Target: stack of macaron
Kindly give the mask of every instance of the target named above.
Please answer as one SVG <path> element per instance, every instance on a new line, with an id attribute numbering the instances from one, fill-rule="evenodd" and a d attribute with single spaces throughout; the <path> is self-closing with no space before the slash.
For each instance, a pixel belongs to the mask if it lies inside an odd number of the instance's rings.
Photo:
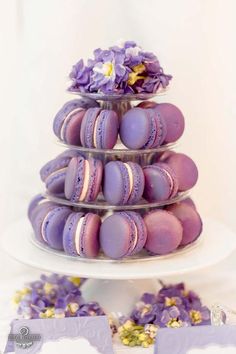
<path id="1" fill-rule="evenodd" d="M 53 249 L 62 251 L 71 256 L 78 256 L 88 258 L 96 258 L 101 250 L 106 257 L 113 259 L 120 259 L 136 255 L 142 250 L 146 250 L 149 255 L 163 255 L 171 253 L 180 247 L 183 247 L 195 241 L 201 233 L 202 229 L 202 222 L 200 217 L 192 200 L 189 198 L 181 202 L 170 205 L 163 209 L 155 209 L 141 216 L 140 213 L 129 211 L 116 212 L 106 218 L 102 221 L 99 215 L 90 212 L 86 213 L 80 211 L 76 211 L 71 208 L 53 203 L 44 198 L 38 194 L 31 202 L 28 209 L 28 215 L 32 225 L 37 240 Z"/>
<path id="2" fill-rule="evenodd" d="M 100 191 L 103 192 L 103 196 L 109 205 L 133 205 L 139 203 L 143 197 L 148 202 L 162 202 L 174 198 L 179 192 L 183 192 L 189 190 L 196 184 L 198 177 L 198 171 L 196 165 L 192 159 L 186 155 L 168 150 L 156 157 L 152 164 L 142 167 L 137 163 L 133 162 L 111 161 L 104 165 L 99 159 L 91 157 L 86 158 L 74 150 L 67 150 L 54 159 L 50 161 L 41 168 L 40 173 L 41 178 L 45 183 L 46 188 L 49 194 L 60 197 L 64 197 L 74 203 L 79 202 L 94 202 L 97 198 Z"/>
<path id="3" fill-rule="evenodd" d="M 178 140 L 183 134 L 185 125 L 184 117 L 179 108 L 172 104 L 168 103 L 162 103 L 158 104 L 154 102 L 148 101 L 143 102 L 136 107 L 129 109 L 121 118 L 113 109 L 102 109 L 96 101 L 89 99 L 76 99 L 66 103 L 55 116 L 54 120 L 53 129 L 56 136 L 61 140 L 70 145 L 81 146 L 86 148 L 111 149 L 116 145 L 119 135 L 121 141 L 126 148 L 135 150 L 142 149 L 151 149 L 159 147 L 164 144 L 172 143 Z"/>

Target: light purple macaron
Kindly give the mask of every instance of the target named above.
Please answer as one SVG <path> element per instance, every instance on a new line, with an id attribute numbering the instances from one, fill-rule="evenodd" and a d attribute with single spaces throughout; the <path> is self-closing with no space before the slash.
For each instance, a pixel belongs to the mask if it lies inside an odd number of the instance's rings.
<path id="1" fill-rule="evenodd" d="M 101 223 L 101 219 L 97 214 L 89 213 L 86 214 L 78 212 L 73 212 L 68 217 L 64 228 L 63 235 L 63 243 L 64 251 L 69 255 L 74 256 L 78 256 L 88 258 L 93 258 L 97 256 L 100 248 L 99 243 L 99 232 Z"/>
<path id="2" fill-rule="evenodd" d="M 108 149 L 112 149 L 116 143 L 118 136 L 119 122 L 118 117 L 115 111 L 111 110 L 103 110 L 99 108 L 89 108 L 86 112 L 83 118 L 81 127 L 80 136 L 82 146 L 89 148 Z"/>
<path id="3" fill-rule="evenodd" d="M 146 200 L 150 202 L 158 202 L 167 200 L 174 197 L 177 193 L 178 189 L 178 181 L 174 171 L 165 163 L 154 163 L 156 164 L 149 165 L 143 168 L 145 180 L 144 194 L 143 195 Z"/>
<path id="4" fill-rule="evenodd" d="M 160 255 L 164 255 L 172 252 L 178 248 L 181 243 L 183 235 L 183 228 L 179 220 L 172 214 L 164 210 L 155 210 L 145 215 L 144 220 L 147 230 L 147 241 L 145 247 L 151 254 Z"/>
<path id="5" fill-rule="evenodd" d="M 104 197 L 109 204 L 114 205 L 136 204 L 141 198 L 143 193 L 144 187 L 144 175 L 141 167 L 137 163 L 131 162 L 111 161 L 105 165 L 104 170 L 103 187 L 103 191 Z"/>
<path id="6" fill-rule="evenodd" d="M 166 127 L 165 123 L 159 113 L 155 110 L 150 108 L 146 109 L 136 107 L 131 109 L 125 113 L 121 120 L 120 127 L 120 137 L 122 142 L 127 148 L 132 149 L 147 149 L 154 148 L 160 146 L 163 142 L 165 138 L 166 134 Z"/>
<path id="7" fill-rule="evenodd" d="M 179 185 L 179 191 L 185 191 L 190 189 L 197 183 L 198 177 L 198 171 L 197 167 L 195 163 L 191 158 L 184 154 L 180 153 L 177 153 L 173 154 L 165 160 L 165 162 L 175 173 L 177 177 Z"/>
<path id="8" fill-rule="evenodd" d="M 32 198 L 29 204 L 27 214 L 30 221 L 32 221 L 32 217 L 34 212 L 38 205 L 42 203 L 46 200 L 43 196 L 42 194 L 38 194 Z"/>
<path id="9" fill-rule="evenodd" d="M 202 221 L 200 216 L 195 208 L 189 204 L 188 205 L 185 201 L 177 203 L 167 206 L 166 209 L 167 210 L 177 217 L 181 223 L 183 228 L 183 237 L 181 243 L 183 246 L 191 243 L 197 239 L 200 235 L 202 231 Z"/>
<path id="10" fill-rule="evenodd" d="M 66 172 L 65 183 L 65 194 L 66 198 L 74 202 L 78 202 L 82 201 L 87 202 L 91 202 L 95 200 L 97 196 L 100 191 L 103 171 L 103 166 L 101 161 L 97 159 L 91 158 L 86 159 L 81 156 L 72 158 L 69 164 Z"/>
<path id="11" fill-rule="evenodd" d="M 138 213 L 132 212 L 117 212 L 112 215 L 106 218 L 103 222 L 100 229 L 100 244 L 103 251 L 106 256 L 113 259 L 119 259 L 131 256 L 136 254 L 142 250 L 146 242 L 147 234 L 146 227 L 142 218 Z"/>
<path id="12" fill-rule="evenodd" d="M 58 206 L 49 210 L 45 215 L 42 222 L 41 229 L 41 234 L 42 238 L 51 248 L 59 250 L 63 250 L 63 231 L 66 221 L 68 217 L 72 210 L 68 207 L 62 206 Z"/>
<path id="13" fill-rule="evenodd" d="M 99 105 L 95 100 L 87 99 L 75 99 L 68 102 L 64 104 L 64 105 L 57 114 L 54 119 L 53 128 L 55 134 L 60 140 L 64 141 L 68 144 L 75 145 L 81 145 L 80 138 L 80 131 L 82 120 L 87 109 L 91 107 L 98 107 Z"/>
<path id="14" fill-rule="evenodd" d="M 60 196 L 64 196 L 64 188 L 66 172 L 67 166 L 68 166 L 70 161 L 74 156 L 78 156 L 78 152 L 74 150 L 66 150 L 61 154 L 54 159 L 48 162 L 41 168 L 40 173 L 41 180 L 44 182 L 47 190 L 50 194 Z"/>

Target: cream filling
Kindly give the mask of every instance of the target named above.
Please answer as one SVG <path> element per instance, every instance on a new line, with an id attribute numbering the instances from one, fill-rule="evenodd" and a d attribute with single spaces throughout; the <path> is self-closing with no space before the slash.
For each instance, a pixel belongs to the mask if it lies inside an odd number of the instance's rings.
<path id="1" fill-rule="evenodd" d="M 88 190 L 89 184 L 90 168 L 89 163 L 86 159 L 85 162 L 85 166 L 84 181 L 83 186 L 79 199 L 79 201 L 83 201 L 85 198 Z"/>
<path id="2" fill-rule="evenodd" d="M 50 210 L 46 215 L 42 223 L 41 228 L 41 233 L 43 240 L 47 243 L 48 243 L 44 232 L 43 233 L 44 227 L 48 217 L 52 210 Z"/>
<path id="3" fill-rule="evenodd" d="M 130 166 L 126 163 L 124 163 L 125 166 L 127 170 L 129 178 L 130 184 L 129 182 L 130 187 L 128 199 L 129 199 L 130 196 L 132 191 L 134 182 L 132 170 Z"/>
<path id="4" fill-rule="evenodd" d="M 52 177 L 58 173 L 58 172 L 62 172 L 66 170 L 68 168 L 66 167 L 59 169 L 53 172 L 45 179 L 45 183 L 47 183 L 47 180 L 51 177 Z"/>
<path id="5" fill-rule="evenodd" d="M 78 224 L 77 225 L 75 236 L 75 246 L 77 254 L 80 255 L 80 238 L 82 225 L 85 217 L 81 217 L 79 220 Z"/>
<path id="6" fill-rule="evenodd" d="M 171 190 L 170 197 L 173 192 L 174 186 L 174 182 L 172 177 L 170 173 L 164 168 L 163 169 L 167 175 L 170 181 Z"/>
<path id="7" fill-rule="evenodd" d="M 60 132 L 60 136 L 61 140 L 64 140 L 64 130 L 67 122 L 71 117 L 73 115 L 78 112 L 82 111 L 84 109 L 80 107 L 78 108 L 77 108 L 71 111 L 66 117 L 63 122 Z"/>
<path id="8" fill-rule="evenodd" d="M 135 229 L 135 238 L 133 244 L 133 246 L 131 252 L 133 252 L 137 244 L 138 240 L 138 234 L 136 225 L 134 221 L 133 221 Z"/>
<path id="9" fill-rule="evenodd" d="M 97 130 L 98 120 L 98 116 L 97 118 L 94 126 L 93 135 L 93 143 L 95 148 L 97 148 L 96 140 L 97 134 Z"/>

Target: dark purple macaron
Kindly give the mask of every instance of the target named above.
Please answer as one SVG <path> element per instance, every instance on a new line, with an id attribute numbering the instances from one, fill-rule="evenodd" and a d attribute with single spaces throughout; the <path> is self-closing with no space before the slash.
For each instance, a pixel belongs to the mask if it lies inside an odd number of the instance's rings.
<path id="1" fill-rule="evenodd" d="M 170 253 L 177 249 L 181 243 L 183 235 L 183 229 L 181 224 L 179 220 L 172 214 L 164 210 L 155 210 L 145 215 L 144 220 L 147 230 L 147 241 L 145 245 L 146 249 L 153 254 L 162 255 Z"/>
<path id="2" fill-rule="evenodd" d="M 155 110 L 150 108 L 146 109 L 136 107 L 131 109 L 125 113 L 121 120 L 120 129 L 120 138 L 124 145 L 130 149 L 145 149 L 154 148 L 160 146 L 163 142 L 165 138 L 166 132 L 166 127 L 165 123 L 159 113 Z"/>
<path id="3" fill-rule="evenodd" d="M 185 191 L 190 189 L 197 183 L 198 177 L 198 171 L 197 167 L 195 163 L 191 158 L 184 154 L 180 153 L 175 153 L 168 157 L 165 162 L 175 173 L 177 177 L 179 185 L 179 191 Z"/>
<path id="4" fill-rule="evenodd" d="M 137 254 L 144 246 L 147 236 L 146 228 L 143 220 L 141 216 L 134 212 L 117 212 L 110 216 L 105 219 L 102 224 L 100 230 L 100 244 L 104 254 L 110 258 L 115 259 L 119 259 Z"/>
<path id="5" fill-rule="evenodd" d="M 80 138 L 80 130 L 83 117 L 85 113 L 85 110 L 91 107 L 97 107 L 100 105 L 96 101 L 89 99 L 74 99 L 64 104 L 64 105 L 57 114 L 54 119 L 53 128 L 55 134 L 59 139 L 64 141 L 68 144 L 75 145 L 81 145 Z"/>
<path id="6" fill-rule="evenodd" d="M 169 206 L 167 206 L 166 211 L 167 210 L 177 217 L 181 223 L 183 228 L 183 237 L 181 243 L 183 246 L 191 243 L 197 239 L 200 235 L 202 231 L 202 221 L 200 216 L 196 210 L 195 208 L 183 201 Z"/>
<path id="7" fill-rule="evenodd" d="M 81 139 L 82 146 L 89 148 L 109 149 L 113 148 L 117 141 L 119 125 L 118 117 L 115 111 L 111 110 L 102 110 L 98 108 L 91 108 L 86 111 L 82 122 L 80 135 Z"/>
<path id="8" fill-rule="evenodd" d="M 48 245 L 54 249 L 61 250 L 63 250 L 63 242 L 62 238 L 63 234 L 63 230 L 67 219 L 70 213 L 71 213 L 71 209 L 67 207 L 63 206 L 58 206 L 51 209 L 46 213 L 41 226 L 41 234 L 43 239 Z"/>
<path id="9" fill-rule="evenodd" d="M 144 175 L 141 167 L 137 163 L 131 162 L 124 163 L 120 161 L 111 161 L 105 165 L 104 172 L 103 187 L 103 191 L 104 197 L 108 203 L 115 205 L 136 204 L 141 198 L 143 193 L 144 187 Z"/>
<path id="10" fill-rule="evenodd" d="M 94 201 L 97 197 L 100 190 L 103 171 L 103 167 L 101 161 L 97 159 L 91 158 L 86 159 L 81 156 L 72 158 L 69 164 L 66 172 L 65 185 L 65 194 L 66 198 L 74 202 L 82 201 L 89 202 Z"/>
<path id="11" fill-rule="evenodd" d="M 73 212 L 68 217 L 64 228 L 63 235 L 63 246 L 65 251 L 68 255 L 75 256 L 79 256 L 89 258 L 93 258 L 97 256 L 99 251 L 99 232 L 101 223 L 101 219 L 98 215 L 91 213 L 86 214 Z"/>
<path id="12" fill-rule="evenodd" d="M 157 163 L 155 164 L 149 165 L 143 168 L 144 175 L 145 179 L 144 198 L 150 202 L 155 202 L 164 201 L 174 197 L 177 193 L 178 189 L 178 181 L 174 172 L 167 164 L 161 163 Z"/>

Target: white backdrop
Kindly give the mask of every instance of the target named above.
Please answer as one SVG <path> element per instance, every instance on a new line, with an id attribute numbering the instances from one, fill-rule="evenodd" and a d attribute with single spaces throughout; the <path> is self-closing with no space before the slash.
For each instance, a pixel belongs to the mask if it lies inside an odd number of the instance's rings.
<path id="1" fill-rule="evenodd" d="M 79 58 L 89 56 L 96 46 L 106 47 L 113 44 L 120 38 L 135 40 L 147 50 L 154 51 L 158 56 L 166 72 L 173 74 L 174 78 L 168 95 L 161 100 L 174 103 L 182 109 L 186 118 L 186 132 L 179 144 L 179 150 L 187 153 L 196 160 L 200 173 L 199 182 L 193 193 L 201 213 L 221 220 L 236 231 L 236 219 L 235 215 L 236 195 L 235 189 L 236 179 L 236 76 L 235 66 L 236 60 L 236 27 L 235 22 L 236 0 L 102 0 L 0 0 L 0 86 L 1 154 L 0 225 L 2 230 L 15 220 L 26 216 L 27 205 L 30 198 L 43 189 L 38 173 L 39 167 L 61 150 L 54 144 L 55 139 L 52 132 L 52 119 L 64 101 L 71 98 L 65 91 L 67 84 L 67 76 L 71 67 Z M 23 266 L 17 270 L 15 265 L 0 254 L 0 266 L 5 270 L 0 273 L 0 294 L 7 294 L 14 287 L 21 285 L 26 274 L 35 277 L 36 273 Z M 230 261 L 230 267 L 221 273 L 220 284 L 235 267 L 234 255 Z M 233 295 L 233 282 L 229 281 L 224 293 L 220 294 L 222 299 Z M 8 288 L 8 283 L 3 280 L 16 279 L 18 284 Z M 214 294 L 219 282 L 215 279 L 215 284 L 209 293 Z M 6 308 L 0 296 L 0 307 Z M 220 274 L 220 266 L 213 273 Z M 199 282 L 204 278 L 200 273 Z M 206 286 L 202 282 L 202 291 Z"/>

